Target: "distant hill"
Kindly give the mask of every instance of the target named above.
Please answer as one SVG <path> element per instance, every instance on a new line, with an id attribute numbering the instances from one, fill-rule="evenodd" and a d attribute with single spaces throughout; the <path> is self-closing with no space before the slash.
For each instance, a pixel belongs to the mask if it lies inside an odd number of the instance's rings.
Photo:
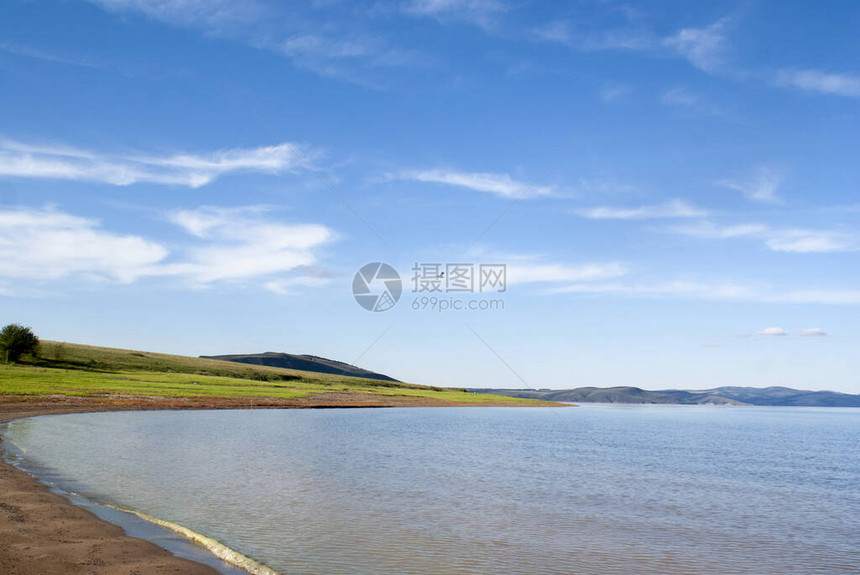
<path id="1" fill-rule="evenodd" d="M 310 355 L 295 355 L 286 353 L 266 352 L 265 353 L 209 356 L 199 356 L 204 359 L 213 359 L 248 364 L 284 368 L 305 371 L 349 376 L 395 382 L 399 381 L 386 375 L 377 373 L 338 361 Z"/>
<path id="2" fill-rule="evenodd" d="M 670 390 L 649 391 L 634 387 L 615 387 L 607 388 L 583 387 L 567 390 L 546 390 L 470 389 L 469 391 L 502 395 L 520 398 L 531 398 L 574 403 L 591 402 L 604 403 L 663 404 L 682 404 L 786 406 L 833 407 L 860 407 L 860 395 L 847 394 L 827 391 L 805 391 L 782 387 L 755 388 L 751 387 L 721 387 L 702 391 Z"/>

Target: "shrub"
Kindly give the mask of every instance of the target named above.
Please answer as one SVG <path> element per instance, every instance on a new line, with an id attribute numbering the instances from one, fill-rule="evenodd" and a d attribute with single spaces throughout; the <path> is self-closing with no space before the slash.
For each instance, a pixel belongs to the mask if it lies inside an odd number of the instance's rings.
<path id="1" fill-rule="evenodd" d="M 17 324 L 8 324 L 0 332 L 0 358 L 5 358 L 6 362 L 16 362 L 23 355 L 28 354 L 35 355 L 37 351 L 39 343 L 39 339 L 32 331 L 29 327 L 25 327 Z"/>

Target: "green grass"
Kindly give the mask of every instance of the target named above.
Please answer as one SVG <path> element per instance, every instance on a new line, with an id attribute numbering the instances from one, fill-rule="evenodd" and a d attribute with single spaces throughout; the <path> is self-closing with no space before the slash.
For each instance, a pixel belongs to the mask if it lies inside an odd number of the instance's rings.
<path id="1" fill-rule="evenodd" d="M 0 365 L 0 395 L 60 395 L 90 397 L 114 397 L 119 396 L 181 398 L 259 399 L 289 400 L 329 393 L 362 393 L 388 397 L 424 398 L 440 401 L 473 404 L 541 405 L 545 402 L 471 393 L 461 389 L 443 388 L 359 378 L 156 353 L 43 341 L 37 358 L 26 358 L 16 365 Z"/>

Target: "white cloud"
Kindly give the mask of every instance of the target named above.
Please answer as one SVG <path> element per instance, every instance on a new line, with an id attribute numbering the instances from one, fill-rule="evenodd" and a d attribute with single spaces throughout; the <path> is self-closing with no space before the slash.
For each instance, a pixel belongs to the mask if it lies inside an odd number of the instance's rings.
<path id="1" fill-rule="evenodd" d="M 538 39 L 550 42 L 554 42 L 566 44 L 571 41 L 571 34 L 569 22 L 562 20 L 556 20 L 544 24 L 534 29 L 533 32 Z"/>
<path id="2" fill-rule="evenodd" d="M 538 40 L 563 44 L 582 51 L 591 52 L 613 50 L 641 51 L 651 49 L 655 44 L 654 36 L 647 30 L 634 25 L 629 25 L 597 31 L 593 30 L 577 30 L 572 22 L 565 20 L 554 20 L 532 29 L 532 35 Z"/>
<path id="3" fill-rule="evenodd" d="M 314 250 L 334 240 L 334 232 L 327 227 L 316 224 L 286 224 L 263 217 L 264 208 L 223 208 L 206 207 L 193 210 L 183 210 L 172 213 L 169 219 L 190 234 L 206 242 L 189 248 L 187 261 L 169 266 L 168 273 L 185 276 L 193 282 L 204 284 L 215 281 L 261 278 L 292 271 L 303 266 L 310 266 L 318 260 Z"/>
<path id="4" fill-rule="evenodd" d="M 813 92 L 856 98 L 860 97 L 860 75 L 811 69 L 786 68 L 779 70 L 754 71 L 728 67 L 727 54 L 731 47 L 728 31 L 733 19 L 728 15 L 704 27 L 692 27 L 684 28 L 669 36 L 660 38 L 638 18 L 629 18 L 625 26 L 599 30 L 589 29 L 584 22 L 564 19 L 551 20 L 530 30 L 531 37 L 538 41 L 562 44 L 581 51 L 626 50 L 658 55 L 660 47 L 670 50 L 688 61 L 697 68 L 710 74 L 720 74 L 740 80 L 758 78 L 780 87 L 790 87 Z M 725 110 L 715 105 L 702 102 L 700 98 L 683 90 L 671 89 L 661 97 L 661 103 L 668 106 L 683 107 L 710 115 L 722 116 L 726 114 Z"/>
<path id="5" fill-rule="evenodd" d="M 605 31 L 601 33 L 590 35 L 584 38 L 581 45 L 582 49 L 586 51 L 620 50 L 637 51 L 647 50 L 654 45 L 653 37 L 648 33 L 639 29 L 627 28 L 620 28 Z"/>
<path id="6" fill-rule="evenodd" d="M 830 73 L 817 70 L 807 70 L 783 69 L 776 74 L 775 81 L 777 85 L 794 87 L 805 90 L 826 94 L 830 94 L 851 97 L 860 97 L 860 76 L 849 74 Z"/>
<path id="7" fill-rule="evenodd" d="M 632 90 L 630 85 L 612 82 L 606 83 L 600 91 L 600 97 L 602 102 L 610 104 L 623 101 L 631 94 Z"/>
<path id="8" fill-rule="evenodd" d="M 731 180 L 721 180 L 716 184 L 741 192 L 744 196 L 753 201 L 767 203 L 781 203 L 782 201 L 777 195 L 777 190 L 782 179 L 780 175 L 768 167 L 763 166 L 758 169 L 756 174 L 750 179 L 745 181 Z"/>
<path id="9" fill-rule="evenodd" d="M 809 328 L 807 329 L 802 329 L 797 331 L 797 335 L 807 337 L 822 337 L 830 335 L 824 330 L 819 328 Z"/>
<path id="10" fill-rule="evenodd" d="M 766 294 L 761 300 L 770 303 L 816 304 L 837 305 L 856 305 L 860 304 L 860 290 L 809 289 L 801 289 L 797 290 L 787 290 L 775 293 Z"/>
<path id="11" fill-rule="evenodd" d="M 860 249 L 860 241 L 856 236 L 845 233 L 808 230 L 785 230 L 787 231 L 776 232 L 766 239 L 765 243 L 771 250 L 781 252 L 806 253 L 824 253 L 854 251 Z"/>
<path id="12" fill-rule="evenodd" d="M 67 146 L 33 145 L 10 140 L 0 140 L 0 176 L 28 178 L 40 178 L 95 182 L 123 186 L 138 183 L 150 183 L 186 186 L 196 188 L 207 184 L 224 174 L 240 171 L 254 171 L 275 174 L 293 169 L 301 163 L 288 144 L 245 149 L 241 148 L 220 150 L 206 154 L 179 153 L 163 156 L 140 154 L 121 154 L 91 151 Z M 316 152 L 298 144 L 292 144 L 306 159 L 316 157 Z"/>
<path id="13" fill-rule="evenodd" d="M 669 298 L 717 301 L 838 305 L 860 305 L 860 290 L 843 290 L 827 288 L 794 288 L 767 284 L 693 278 L 659 279 L 652 281 L 640 281 L 633 276 L 629 266 L 618 262 L 599 262 L 575 265 L 555 262 L 545 263 L 543 255 L 515 253 L 489 250 L 481 246 L 471 249 L 468 255 L 474 260 L 507 263 L 507 278 L 509 284 L 547 284 L 539 288 L 544 295 L 565 294 L 585 294 L 651 298 Z"/>
<path id="14" fill-rule="evenodd" d="M 487 28 L 493 23 L 494 18 L 508 10 L 507 4 L 498 0 L 410 0 L 401 5 L 404 13 L 415 16 L 430 17 L 442 22 L 453 21 L 462 21 L 472 23 Z"/>
<path id="15" fill-rule="evenodd" d="M 704 221 L 693 225 L 671 227 L 671 231 L 685 235 L 707 239 L 727 239 L 747 237 L 765 237 L 769 232 L 769 228 L 762 224 L 745 224 L 721 227 L 709 222 Z"/>
<path id="16" fill-rule="evenodd" d="M 151 268 L 164 260 L 169 251 L 161 245 L 138 236 L 118 234 L 102 230 L 98 220 L 74 216 L 49 208 L 37 210 L 0 210 L 0 275 L 3 279 L 54 280 L 80 275 L 123 282 L 130 282 L 148 273 Z"/>
<path id="17" fill-rule="evenodd" d="M 19 280 L 51 281 L 73 277 L 86 279 L 131 282 L 144 277 L 175 277 L 201 288 L 216 282 L 248 283 L 264 282 L 265 289 L 284 294 L 289 287 L 317 285 L 326 280 L 310 272 L 308 268 L 317 262 L 319 249 L 334 240 L 334 232 L 325 226 L 314 224 L 289 224 L 272 219 L 265 208 L 207 208 L 179 210 L 167 218 L 190 236 L 190 241 L 181 242 L 171 254 L 161 243 L 138 236 L 114 233 L 104 229 L 100 221 L 67 214 L 51 208 L 0 211 L 0 282 Z"/>
<path id="18" fill-rule="evenodd" d="M 663 282 L 648 283 L 628 282 L 584 282 L 548 289 L 545 294 L 580 294 L 613 295 L 635 297 L 678 298 L 721 301 L 769 303 L 785 304 L 860 305 L 860 290 L 810 289 L 790 289 L 768 286 L 734 283 L 682 280 L 675 280 Z"/>
<path id="19" fill-rule="evenodd" d="M 367 56 L 372 50 L 369 45 L 361 41 L 355 40 L 327 38 L 318 34 L 297 34 L 284 40 L 281 46 L 284 53 L 292 55 L 313 55 L 327 59 L 352 58 Z"/>
<path id="20" fill-rule="evenodd" d="M 643 206 L 632 208 L 599 207 L 577 210 L 576 213 L 589 219 L 613 219 L 628 220 L 649 219 L 702 217 L 707 216 L 707 212 L 693 206 L 683 199 L 673 199 L 662 204 Z"/>
<path id="21" fill-rule="evenodd" d="M 70 54 L 63 54 L 47 51 L 37 47 L 7 42 L 0 42 L 0 51 L 19 56 L 61 64 L 66 64 L 81 67 L 96 69 L 107 69 L 104 65 L 86 57 Z"/>
<path id="22" fill-rule="evenodd" d="M 229 28 L 237 25 L 256 22 L 265 16 L 266 10 L 262 4 L 253 0 L 89 0 L 107 10 L 115 12 L 139 12 L 149 17 L 172 25 L 217 28 Z"/>
<path id="23" fill-rule="evenodd" d="M 805 253 L 826 253 L 856 251 L 860 249 L 860 238 L 855 234 L 840 232 L 800 229 L 776 230 L 762 224 L 745 224 L 721 227 L 703 220 L 695 225 L 672 227 L 670 231 L 684 235 L 708 239 L 720 239 L 753 238 L 762 240 L 768 249 L 778 252 Z"/>
<path id="24" fill-rule="evenodd" d="M 790 334 L 783 329 L 779 327 L 769 327 L 764 329 L 757 332 L 759 335 L 770 336 L 787 336 Z"/>
<path id="25" fill-rule="evenodd" d="M 393 48 L 379 35 L 369 35 L 357 24 L 360 14 L 366 9 L 358 7 L 348 10 L 337 4 L 326 11 L 325 3 L 317 3 L 312 11 L 302 11 L 300 7 L 285 3 L 259 2 L 252 0 L 89 0 L 109 11 L 121 13 L 138 13 L 170 25 L 198 29 L 210 36 L 229 39 L 284 56 L 295 66 L 325 77 L 336 78 L 367 87 L 379 87 L 370 77 L 371 69 L 386 66 L 420 66 L 419 59 L 412 53 Z M 366 11 L 370 13 L 388 10 L 377 3 Z M 432 10 L 435 3 L 428 2 L 425 10 Z M 452 13 L 466 14 L 452 7 Z M 439 2 L 437 9 L 441 15 L 443 8 Z"/>
<path id="26" fill-rule="evenodd" d="M 529 192 L 523 197 L 531 197 L 550 194 L 553 188 L 535 185 L 530 188 L 528 183 L 516 180 L 507 174 L 474 172 L 462 172 L 450 170 L 435 169 L 429 170 L 403 171 L 390 177 L 395 179 L 412 180 L 423 182 L 443 184 L 466 188 L 477 191 L 490 193 L 509 198 L 517 198 L 529 188 Z"/>
<path id="27" fill-rule="evenodd" d="M 591 195 L 596 194 L 608 196 L 628 196 L 638 191 L 636 186 L 607 179 L 592 179 L 580 178 L 576 187 L 579 192 L 584 195 Z"/>
<path id="28" fill-rule="evenodd" d="M 667 282 L 646 284 L 642 283 L 608 283 L 574 284 L 548 290 L 548 294 L 580 293 L 622 295 L 638 297 L 688 297 L 697 299 L 716 300 L 742 300 L 754 298 L 756 293 L 751 287 L 732 283 L 720 283 L 699 282 L 687 280 L 675 280 Z"/>
<path id="29" fill-rule="evenodd" d="M 579 265 L 547 264 L 541 264 L 516 262 L 507 265 L 507 280 L 509 284 L 517 284 L 551 282 L 583 282 L 600 281 L 622 277 L 628 273 L 627 267 L 618 263 L 599 263 Z"/>
<path id="30" fill-rule="evenodd" d="M 691 113 L 713 116 L 726 116 L 725 110 L 705 100 L 699 95 L 693 92 L 689 88 L 682 86 L 677 86 L 667 90 L 661 94 L 659 100 L 662 105 L 685 111 Z"/>
<path id="31" fill-rule="evenodd" d="M 486 248 L 482 246 L 475 246 L 469 250 L 468 255 L 474 261 L 505 263 L 506 269 L 506 280 L 509 285 L 519 284 L 560 283 L 605 281 L 626 276 L 629 272 L 628 266 L 618 262 L 595 262 L 572 264 L 546 261 L 546 256 L 539 254 L 518 253 L 499 251 Z"/>
<path id="32" fill-rule="evenodd" d="M 279 295 L 292 295 L 301 290 L 296 288 L 320 288 L 328 285 L 332 282 L 330 278 L 310 276 L 300 276 L 269 281 L 264 283 L 263 287 L 268 290 Z"/>
<path id="33" fill-rule="evenodd" d="M 663 40 L 664 45 L 674 50 L 689 61 L 696 67 L 707 72 L 714 72 L 722 66 L 726 40 L 724 33 L 728 22 L 728 18 L 723 18 L 704 28 L 684 28 L 676 34 Z"/>
<path id="34" fill-rule="evenodd" d="M 398 67 L 412 65 L 419 65 L 419 60 L 413 53 L 389 47 L 379 38 L 371 38 L 361 35 L 351 35 L 329 36 L 313 31 L 294 34 L 286 38 L 273 48 L 277 52 L 288 57 L 296 67 L 309 70 L 322 76 L 338 78 L 368 87 L 378 87 L 374 82 L 358 73 L 358 68 Z"/>
<path id="35" fill-rule="evenodd" d="M 674 87 L 663 93 L 660 98 L 660 102 L 665 105 L 672 106 L 695 107 L 699 102 L 699 97 L 691 92 L 685 87 Z"/>

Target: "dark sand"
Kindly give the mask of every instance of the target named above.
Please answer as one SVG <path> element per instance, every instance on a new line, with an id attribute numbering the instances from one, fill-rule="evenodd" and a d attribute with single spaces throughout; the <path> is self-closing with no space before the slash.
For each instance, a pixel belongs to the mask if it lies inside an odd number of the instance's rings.
<path id="1" fill-rule="evenodd" d="M 152 543 L 126 536 L 122 528 L 103 521 L 88 511 L 73 505 L 64 497 L 49 492 L 47 488 L 30 475 L 0 460 L 0 573 L 11 575 L 84 574 L 136 575 L 163 574 L 219 575 L 213 568 L 177 557 Z M 110 410 L 110 406 L 91 404 L 79 399 L 0 403 L 0 421 L 44 414 Z"/>

